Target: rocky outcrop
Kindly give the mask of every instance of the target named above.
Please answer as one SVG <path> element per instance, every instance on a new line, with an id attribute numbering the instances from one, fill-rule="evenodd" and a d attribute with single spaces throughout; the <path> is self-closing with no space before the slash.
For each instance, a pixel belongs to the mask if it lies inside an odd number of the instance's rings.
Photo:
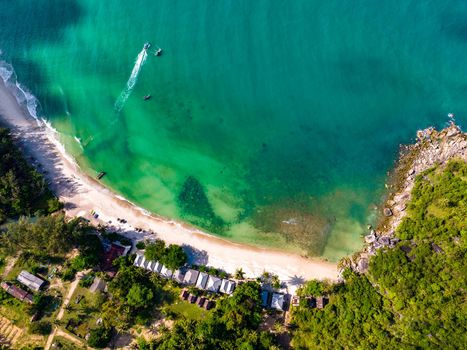
<path id="1" fill-rule="evenodd" d="M 392 183 L 387 186 L 390 192 L 384 205 L 380 223 L 376 229 L 371 231 L 365 238 L 366 246 L 356 259 L 353 268 L 361 273 L 367 270 L 369 257 L 375 254 L 377 250 L 386 247 L 393 247 L 399 240 L 394 237 L 394 233 L 406 214 L 407 206 L 417 175 L 436 165 L 442 165 L 446 163 L 452 158 L 459 158 L 467 162 L 467 134 L 462 132 L 458 126 L 451 122 L 448 127 L 440 131 L 430 128 L 417 132 L 417 141 L 414 145 L 402 147 L 399 160 L 390 178 Z"/>

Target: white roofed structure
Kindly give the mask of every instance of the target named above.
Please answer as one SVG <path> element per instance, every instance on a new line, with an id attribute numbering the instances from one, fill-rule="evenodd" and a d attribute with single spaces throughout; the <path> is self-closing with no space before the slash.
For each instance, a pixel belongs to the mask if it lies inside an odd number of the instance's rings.
<path id="1" fill-rule="evenodd" d="M 199 275 L 199 271 L 191 269 L 189 269 L 185 274 L 184 278 L 183 279 L 183 283 L 190 285 L 195 285 L 197 281 Z"/>
<path id="2" fill-rule="evenodd" d="M 204 289 L 206 285 L 209 278 L 209 276 L 207 273 L 201 272 L 200 272 L 196 283 L 196 287 L 201 288 L 199 289 Z"/>
<path id="3" fill-rule="evenodd" d="M 160 271 L 161 276 L 167 278 L 171 278 L 173 274 L 173 271 L 164 266 L 163 265 Z"/>
<path id="4" fill-rule="evenodd" d="M 153 261 L 150 261 L 147 266 L 146 269 L 152 272 L 157 262 Z"/>
<path id="5" fill-rule="evenodd" d="M 180 270 L 176 270 L 173 275 L 172 277 L 175 281 L 179 283 L 183 283 L 185 274 L 184 272 Z"/>
<path id="6" fill-rule="evenodd" d="M 277 293 L 273 293 L 272 297 L 271 308 L 274 308 L 278 310 L 283 311 L 284 303 L 284 295 L 282 294 Z"/>
<path id="7" fill-rule="evenodd" d="M 218 292 L 221 285 L 222 280 L 218 277 L 214 276 L 209 276 L 208 279 L 205 289 L 211 292 Z"/>
<path id="8" fill-rule="evenodd" d="M 162 264 L 157 261 L 156 261 L 153 266 L 152 271 L 156 273 L 160 273 L 163 266 Z"/>
<path id="9" fill-rule="evenodd" d="M 151 261 L 147 260 L 146 259 L 145 257 L 140 266 L 141 267 L 145 269 L 148 269 L 148 266 Z"/>
<path id="10" fill-rule="evenodd" d="M 221 283 L 220 290 L 220 292 L 227 294 L 232 294 L 236 286 L 236 283 L 233 281 L 225 279 L 223 279 Z"/>
<path id="11" fill-rule="evenodd" d="M 135 259 L 134 262 L 134 266 L 140 267 L 141 264 L 144 259 L 144 255 L 138 254 L 137 254 Z"/>

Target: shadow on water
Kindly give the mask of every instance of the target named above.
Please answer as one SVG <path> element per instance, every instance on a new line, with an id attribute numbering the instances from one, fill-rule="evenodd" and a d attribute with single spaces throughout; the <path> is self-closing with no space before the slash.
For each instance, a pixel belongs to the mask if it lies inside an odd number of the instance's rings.
<path id="1" fill-rule="evenodd" d="M 83 10 L 76 0 L 37 0 L 33 1 L 25 0 L 19 0 L 15 1 L 0 1 L 0 24 L 1 22 L 0 39 L 0 43 L 10 43 L 11 47 L 6 47 L 3 49 L 14 49 L 29 48 L 38 41 L 59 41 L 62 37 L 64 29 L 69 26 L 78 22 L 83 15 Z"/>
<path id="2" fill-rule="evenodd" d="M 1 59 L 8 61 L 13 65 L 18 76 L 18 80 L 38 97 L 44 113 L 64 109 L 59 96 L 43 93 L 41 87 L 47 86 L 47 77 L 42 74 L 38 65 L 24 55 L 24 51 L 30 49 L 36 44 L 42 42 L 56 42 L 62 40 L 64 30 L 69 26 L 78 23 L 83 16 L 83 10 L 76 0 L 20 0 L 16 1 L 0 1 L 0 48 L 3 52 Z"/>

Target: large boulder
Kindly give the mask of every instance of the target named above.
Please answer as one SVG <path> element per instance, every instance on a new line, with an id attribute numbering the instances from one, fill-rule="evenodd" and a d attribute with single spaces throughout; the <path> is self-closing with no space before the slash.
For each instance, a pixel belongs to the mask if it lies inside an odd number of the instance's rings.
<path id="1" fill-rule="evenodd" d="M 389 217 L 393 215 L 393 213 L 391 209 L 389 208 L 384 208 L 383 212 L 384 216 Z"/>

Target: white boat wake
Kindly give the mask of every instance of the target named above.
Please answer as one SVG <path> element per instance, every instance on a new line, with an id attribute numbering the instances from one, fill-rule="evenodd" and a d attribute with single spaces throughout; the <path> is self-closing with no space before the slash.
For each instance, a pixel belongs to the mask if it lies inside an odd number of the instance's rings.
<path id="1" fill-rule="evenodd" d="M 125 88 L 123 89 L 115 103 L 114 108 L 117 114 L 121 111 L 132 92 L 137 80 L 139 74 L 141 69 L 145 62 L 147 57 L 147 52 L 146 48 L 142 48 L 144 49 L 139 53 L 137 57 L 133 68 L 130 76 L 128 80 Z"/>

